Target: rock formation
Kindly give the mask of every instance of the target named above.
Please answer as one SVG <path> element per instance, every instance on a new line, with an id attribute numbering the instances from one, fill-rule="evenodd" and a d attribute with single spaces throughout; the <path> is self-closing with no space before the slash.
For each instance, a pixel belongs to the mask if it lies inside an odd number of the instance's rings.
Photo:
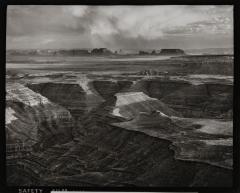
<path id="1" fill-rule="evenodd" d="M 71 132 L 72 120 L 71 114 L 67 110 L 62 107 L 50 102 L 49 100 L 39 94 L 24 86 L 20 84 L 11 84 L 7 86 L 7 96 L 6 100 L 7 104 L 6 116 L 7 138 L 8 143 L 12 143 L 14 144 L 19 141 L 27 143 L 32 143 L 40 145 L 45 142 L 50 138 L 62 135 L 66 136 L 62 138 L 57 138 L 53 141 L 54 140 L 49 141 L 49 145 L 52 144 L 60 142 L 58 141 L 71 140 Z M 47 142 L 45 145 L 47 146 Z"/>
<path id="2" fill-rule="evenodd" d="M 105 48 L 96 48 L 92 50 L 91 53 L 93 55 L 109 55 L 113 54 L 109 49 Z"/>
<path id="3" fill-rule="evenodd" d="M 145 51 L 141 51 L 140 49 L 139 54 L 140 55 L 149 55 L 150 53 Z"/>
<path id="4" fill-rule="evenodd" d="M 185 55 L 185 52 L 183 50 L 179 49 L 161 49 L 160 53 L 158 54 L 163 55 Z"/>

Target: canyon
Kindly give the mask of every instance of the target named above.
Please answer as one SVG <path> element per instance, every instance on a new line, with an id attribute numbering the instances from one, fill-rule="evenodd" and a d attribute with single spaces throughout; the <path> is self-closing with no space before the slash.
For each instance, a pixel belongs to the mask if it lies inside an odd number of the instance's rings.
<path id="1" fill-rule="evenodd" d="M 6 119 L 5 123 L 7 146 L 7 181 L 9 185 L 67 186 L 96 187 L 96 186 L 119 187 L 129 186 L 148 187 L 230 187 L 232 183 L 233 151 L 233 93 L 232 58 L 224 56 L 209 57 L 205 56 L 179 56 L 167 60 L 119 62 L 106 60 L 105 69 L 96 70 L 104 65 L 95 62 L 75 68 L 58 66 L 53 69 L 38 68 L 11 69 L 7 71 L 6 100 Z M 142 70 L 147 70 L 150 65 L 157 73 L 138 73 Z M 136 70 L 127 71 L 124 65 Z"/>

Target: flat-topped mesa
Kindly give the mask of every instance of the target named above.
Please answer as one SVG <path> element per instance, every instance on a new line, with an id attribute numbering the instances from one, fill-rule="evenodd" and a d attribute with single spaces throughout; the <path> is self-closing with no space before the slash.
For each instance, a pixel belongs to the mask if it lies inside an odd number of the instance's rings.
<path id="1" fill-rule="evenodd" d="M 127 105 L 134 103 L 135 103 L 151 100 L 158 100 L 153 98 L 152 98 L 148 96 L 142 92 L 126 92 L 124 93 L 119 93 L 115 94 L 116 98 L 117 98 L 116 103 L 116 105 L 117 107 Z"/>
<path id="2" fill-rule="evenodd" d="M 91 53 L 93 55 L 109 55 L 113 54 L 112 51 L 106 48 L 96 48 L 92 50 Z"/>
<path id="3" fill-rule="evenodd" d="M 45 97 L 37 93 L 26 87 L 22 85 L 17 83 L 18 84 L 12 84 L 7 85 L 7 94 L 6 99 L 9 100 L 15 100 L 24 103 L 25 105 L 32 106 L 36 106 L 42 104 L 46 104 L 50 103 L 48 99 Z"/>
<path id="4" fill-rule="evenodd" d="M 88 50 L 82 49 L 72 49 L 68 50 L 59 50 L 55 52 L 52 53 L 52 55 L 59 55 L 74 56 L 79 56 L 84 55 L 82 56 L 88 55 L 90 54 Z"/>
<path id="5" fill-rule="evenodd" d="M 160 53 L 158 54 L 163 55 L 185 55 L 185 54 L 184 50 L 180 49 L 161 49 Z"/>

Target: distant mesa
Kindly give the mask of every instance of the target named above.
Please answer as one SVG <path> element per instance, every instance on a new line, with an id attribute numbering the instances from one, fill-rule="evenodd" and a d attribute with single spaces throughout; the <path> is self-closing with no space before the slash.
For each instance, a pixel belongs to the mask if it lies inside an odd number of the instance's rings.
<path id="1" fill-rule="evenodd" d="M 140 49 L 139 54 L 140 55 L 149 55 L 150 53 L 145 51 L 141 51 Z"/>
<path id="2" fill-rule="evenodd" d="M 112 51 L 106 48 L 95 48 L 91 50 L 85 49 L 46 49 L 24 50 L 9 50 L 7 51 L 7 55 L 20 55 L 45 56 L 78 56 L 97 55 L 110 55 L 114 54 Z"/>
<path id="3" fill-rule="evenodd" d="M 183 50 L 179 49 L 161 49 L 161 52 L 158 54 L 163 55 L 185 55 L 185 52 Z"/>
<path id="4" fill-rule="evenodd" d="M 7 50 L 7 56 L 16 55 L 20 55 L 43 56 L 81 56 L 100 55 L 110 55 L 114 54 L 112 51 L 106 48 L 95 48 L 91 50 L 85 49 L 38 49 L 20 50 Z"/>
<path id="5" fill-rule="evenodd" d="M 114 52 L 107 48 L 95 48 L 91 50 L 89 49 L 38 49 L 18 50 L 7 50 L 7 56 L 16 55 L 21 55 L 42 56 L 81 56 L 102 55 L 174 55 L 172 56 L 186 55 L 183 49 L 168 49 L 154 50 L 156 49 L 150 50 L 124 50 L 120 49 L 119 52 L 117 51 Z"/>
<path id="6" fill-rule="evenodd" d="M 156 50 L 154 50 L 150 53 L 153 55 L 156 55 L 157 54 Z"/>
<path id="7" fill-rule="evenodd" d="M 141 50 L 137 53 L 140 55 L 185 55 L 185 54 L 184 50 L 180 49 L 162 49 L 159 51 L 160 50 L 145 51 Z"/>
<path id="8" fill-rule="evenodd" d="M 56 54 L 63 55 L 77 56 L 82 55 L 89 55 L 89 51 L 84 49 L 72 49 L 70 50 L 60 50 L 57 52 L 56 53 Z"/>
<path id="9" fill-rule="evenodd" d="M 113 54 L 112 51 L 106 48 L 96 48 L 92 50 L 91 53 L 91 54 L 98 55 L 109 55 Z"/>

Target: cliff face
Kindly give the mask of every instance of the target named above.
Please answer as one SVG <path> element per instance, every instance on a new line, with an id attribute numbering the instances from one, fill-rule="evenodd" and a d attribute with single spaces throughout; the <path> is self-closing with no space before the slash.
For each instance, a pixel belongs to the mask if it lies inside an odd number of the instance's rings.
<path id="1" fill-rule="evenodd" d="M 142 91 L 151 97 L 156 98 L 160 100 L 176 111 L 182 113 L 186 117 L 193 117 L 212 118 L 220 116 L 226 115 L 226 118 L 231 118 L 231 113 L 226 113 L 232 109 L 232 103 L 233 97 L 232 93 L 233 89 L 232 85 L 222 84 L 205 83 L 201 84 L 193 84 L 190 82 L 183 81 L 161 80 L 151 80 L 143 81 L 141 80 L 131 87 L 129 90 L 134 91 Z"/>
<path id="2" fill-rule="evenodd" d="M 143 110 L 150 111 L 156 109 L 154 106 L 158 107 L 163 106 L 162 102 L 175 111 L 175 116 L 177 111 L 179 117 L 181 113 L 185 117 L 213 118 L 217 117 L 231 119 L 232 115 L 232 85 L 224 84 L 205 83 L 197 84 L 192 84 L 191 82 L 167 80 L 151 80 L 142 80 L 134 82 L 130 81 L 106 81 L 108 80 L 81 82 L 72 84 L 64 83 L 46 83 L 27 85 L 33 90 L 48 98 L 52 101 L 67 108 L 73 115 L 82 116 L 105 101 L 112 101 L 113 104 L 116 99 L 118 103 L 132 103 L 120 106 L 122 107 L 114 110 L 118 115 L 120 110 L 123 112 L 133 112 L 125 116 L 129 118 L 135 115 L 134 111 Z M 173 110 L 168 112 L 173 113 Z"/>
<path id="3" fill-rule="evenodd" d="M 169 116 L 158 110 L 151 113 L 143 113 L 139 114 L 136 118 L 130 121 L 123 122 L 117 123 L 113 123 L 114 126 L 117 126 L 128 130 L 140 132 L 144 133 L 150 136 L 162 139 L 165 139 L 171 142 L 170 148 L 174 150 L 174 154 L 176 159 L 181 160 L 196 161 L 205 163 L 226 168 L 231 169 L 233 164 L 232 159 L 233 154 L 232 149 L 233 142 L 232 139 L 232 121 L 226 121 L 207 119 L 182 118 L 173 116 Z"/>
<path id="4" fill-rule="evenodd" d="M 104 101 L 104 99 L 93 91 L 92 92 L 91 86 L 88 82 L 80 81 L 77 83 L 49 83 L 33 84 L 29 84 L 28 87 L 39 93 L 55 103 L 60 105 L 66 108 L 70 111 L 73 116 L 77 116 L 80 117 L 90 110 L 95 107 L 99 104 Z"/>
<path id="5" fill-rule="evenodd" d="M 24 86 L 19 84 L 7 85 L 7 94 L 6 101 L 7 99 L 6 121 L 7 143 L 15 144 L 20 142 L 25 143 L 41 145 L 48 146 L 60 142 L 66 141 L 71 139 L 72 119 L 71 114 L 67 110 L 62 107 L 52 103 L 46 98 Z M 58 137 L 62 134 L 62 138 Z M 50 138 L 56 138 L 53 140 Z M 51 139 L 50 141 L 47 140 Z"/>
<path id="6" fill-rule="evenodd" d="M 203 117 L 208 118 L 206 117 L 212 118 L 220 116 L 225 113 L 232 109 L 232 102 L 233 98 L 232 93 L 232 86 L 230 85 L 202 84 L 204 85 L 192 85 L 183 89 L 174 92 L 161 99 L 175 109 L 178 110 L 184 109 L 185 113 L 185 117 Z M 230 119 L 233 117 L 225 117 Z"/>
<path id="7" fill-rule="evenodd" d="M 141 112 L 150 112 L 155 110 L 160 109 L 165 113 L 180 116 L 180 113 L 178 113 L 168 107 L 160 101 L 154 98 L 149 97 L 149 96 L 142 92 L 123 92 L 132 88 L 130 88 L 133 83 L 129 81 L 95 81 L 91 82 L 88 82 L 88 84 L 82 83 L 77 84 L 51 83 L 46 83 L 27 85 L 35 91 L 40 93 L 44 96 L 48 97 L 52 101 L 57 104 L 61 105 L 66 108 L 71 112 L 73 116 L 80 118 L 87 116 L 87 114 L 96 108 L 100 105 L 102 105 L 104 101 L 106 101 L 105 105 L 112 109 L 112 114 L 129 119 L 133 118 Z"/>
<path id="8" fill-rule="evenodd" d="M 110 99 L 108 98 L 114 97 L 115 94 L 119 92 L 124 92 L 122 91 L 128 90 L 128 89 L 132 84 L 132 82 L 130 81 L 113 81 L 104 80 L 100 81 L 93 81 L 92 84 L 94 88 L 99 94 L 101 96 L 105 99 Z"/>
<path id="9" fill-rule="evenodd" d="M 37 106 L 41 104 L 48 104 L 49 102 L 47 98 L 40 95 L 41 94 L 36 93 L 20 84 L 10 84 L 12 85 L 8 85 L 7 90 L 7 94 L 6 99 L 9 100 L 17 101 L 29 106 Z"/>

